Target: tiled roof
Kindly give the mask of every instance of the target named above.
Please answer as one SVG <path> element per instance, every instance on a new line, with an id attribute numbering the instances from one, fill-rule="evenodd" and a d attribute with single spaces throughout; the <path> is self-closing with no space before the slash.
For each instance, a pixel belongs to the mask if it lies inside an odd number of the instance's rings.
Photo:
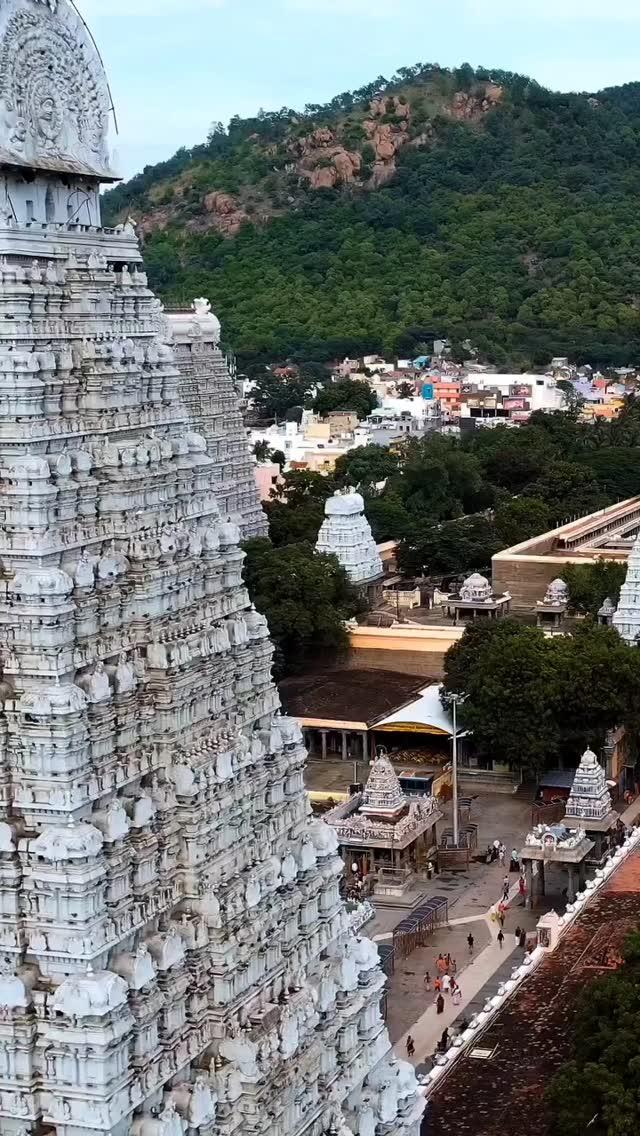
<path id="1" fill-rule="evenodd" d="M 398 709 L 414 699 L 420 690 L 428 684 L 429 679 L 392 671 L 344 668 L 288 678 L 280 684 L 280 694 L 287 713 L 297 717 L 369 723 Z"/>

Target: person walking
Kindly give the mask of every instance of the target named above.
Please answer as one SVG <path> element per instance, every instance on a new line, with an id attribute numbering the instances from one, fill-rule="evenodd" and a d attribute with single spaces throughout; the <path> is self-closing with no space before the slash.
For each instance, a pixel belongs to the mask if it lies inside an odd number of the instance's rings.
<path id="1" fill-rule="evenodd" d="M 434 991 L 436 995 L 439 995 L 442 989 L 442 980 L 440 976 L 437 976 L 434 982 Z"/>
<path id="2" fill-rule="evenodd" d="M 450 975 L 449 977 L 448 973 L 443 975 L 442 980 L 442 991 L 446 994 L 450 992 L 451 982 Z"/>
<path id="3" fill-rule="evenodd" d="M 501 928 L 500 930 L 497 937 L 498 942 L 501 950 L 503 949 L 504 938 L 504 934 Z"/>
<path id="4" fill-rule="evenodd" d="M 458 1006 L 460 1005 L 462 996 L 461 991 L 459 985 L 456 985 L 456 989 L 452 992 L 452 1001 L 453 1005 Z"/>
<path id="5" fill-rule="evenodd" d="M 520 872 L 520 867 L 518 853 L 516 849 L 514 848 L 511 853 L 510 872 Z"/>
<path id="6" fill-rule="evenodd" d="M 409 1033 L 406 1040 L 406 1050 L 408 1058 L 413 1058 L 415 1051 L 415 1044 L 413 1038 Z"/>
<path id="7" fill-rule="evenodd" d="M 503 901 L 508 901 L 509 897 L 510 883 L 509 878 L 506 874 L 503 880 L 503 892 L 502 897 Z"/>
<path id="8" fill-rule="evenodd" d="M 451 975 L 455 975 L 457 971 L 457 963 L 455 959 L 451 959 L 450 970 Z"/>
<path id="9" fill-rule="evenodd" d="M 467 937 L 467 941 L 468 945 L 469 955 L 473 955 L 474 945 L 474 939 L 471 931 Z"/>
<path id="10" fill-rule="evenodd" d="M 504 843 L 501 843 L 499 849 L 499 857 L 500 863 L 503 867 L 505 865 L 506 853 L 506 847 Z"/>
<path id="11" fill-rule="evenodd" d="M 443 1013 L 445 1006 L 445 1002 L 442 994 L 440 993 L 438 996 L 436 1003 L 437 1013 L 439 1015 Z"/>
<path id="12" fill-rule="evenodd" d="M 501 931 L 504 927 L 505 921 L 505 913 L 504 909 L 500 909 L 499 914 L 499 921 L 501 929 Z"/>
<path id="13" fill-rule="evenodd" d="M 514 935 L 517 941 L 519 941 L 521 933 L 521 929 L 519 925 L 517 925 L 514 932 Z"/>
<path id="14" fill-rule="evenodd" d="M 424 977 L 423 982 L 424 988 L 426 992 L 431 992 L 431 977 L 429 971 L 426 971 Z"/>

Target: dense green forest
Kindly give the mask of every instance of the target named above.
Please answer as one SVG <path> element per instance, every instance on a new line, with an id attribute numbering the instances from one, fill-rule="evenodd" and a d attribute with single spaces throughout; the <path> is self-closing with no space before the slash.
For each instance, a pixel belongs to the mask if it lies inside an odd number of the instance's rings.
<path id="1" fill-rule="evenodd" d="M 201 294 L 208 295 L 222 319 L 227 343 L 245 363 L 266 358 L 326 359 L 367 350 L 409 352 L 433 333 L 449 337 L 456 346 L 468 338 L 491 361 L 508 367 L 545 363 L 553 353 L 601 364 L 629 362 L 640 354 L 640 223 L 637 206 L 640 159 L 640 82 L 603 91 L 594 96 L 551 93 L 522 76 L 461 69 L 453 73 L 418 64 L 322 107 L 307 107 L 301 115 L 287 109 L 213 128 L 207 143 L 178 155 L 105 195 L 106 219 L 133 212 L 147 234 L 145 254 L 152 283 L 167 302 L 184 303 Z M 350 184 L 313 189 L 302 150 L 325 127 L 334 142 L 349 149 L 357 168 Z M 203 202 L 212 191 L 234 195 L 244 221 L 231 236 L 211 226 Z M 386 129 L 395 147 L 392 179 L 377 185 L 378 153 L 371 144 L 371 97 L 382 89 L 387 100 L 377 112 L 375 141 Z M 499 98 L 485 99 L 489 81 L 499 85 Z M 332 165 L 315 150 L 315 170 Z"/>

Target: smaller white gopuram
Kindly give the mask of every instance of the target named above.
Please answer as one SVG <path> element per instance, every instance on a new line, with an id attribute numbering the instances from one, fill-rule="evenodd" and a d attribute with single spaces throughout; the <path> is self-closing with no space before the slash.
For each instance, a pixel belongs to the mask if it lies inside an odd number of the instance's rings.
<path id="1" fill-rule="evenodd" d="M 582 822 L 588 830 L 590 820 L 601 821 L 610 816 L 612 809 L 612 803 L 604 769 L 599 763 L 596 755 L 589 747 L 583 754 L 575 776 L 566 808 L 565 823 L 571 828 L 571 821 Z"/>
<path id="2" fill-rule="evenodd" d="M 335 555 L 353 584 L 362 584 L 370 582 L 382 577 L 384 569 L 370 526 L 365 515 L 363 497 L 352 489 L 345 492 L 338 492 L 327 500 L 325 506 L 325 518 L 319 533 L 316 545 L 317 552 Z"/>
<path id="3" fill-rule="evenodd" d="M 633 646 L 637 645 L 640 632 L 640 535 L 634 542 L 629 558 L 626 579 L 621 588 L 619 602 L 611 623 L 622 637 L 628 644 Z"/>

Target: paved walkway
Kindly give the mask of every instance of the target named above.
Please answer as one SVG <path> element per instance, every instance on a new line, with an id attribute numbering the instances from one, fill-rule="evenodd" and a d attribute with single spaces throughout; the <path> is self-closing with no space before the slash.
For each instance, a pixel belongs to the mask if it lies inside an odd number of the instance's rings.
<path id="1" fill-rule="evenodd" d="M 483 914 L 452 920 L 451 924 L 459 925 L 483 921 L 489 929 L 490 941 L 486 947 L 459 969 L 456 977 L 463 997 L 458 1005 L 454 1005 L 450 995 L 445 994 L 445 1010 L 438 1016 L 433 992 L 424 995 L 429 1003 L 423 1013 L 397 1041 L 393 1049 L 397 1056 L 407 1060 L 406 1039 L 410 1033 L 414 1041 L 415 1051 L 413 1058 L 408 1058 L 416 1066 L 421 1066 L 433 1053 L 444 1029 L 450 1027 L 463 1012 L 477 1001 L 478 995 L 491 981 L 498 971 L 503 969 L 518 945 L 514 934 L 506 932 L 502 949 L 497 939 L 499 925 L 491 922 L 488 911 Z M 511 889 L 510 897 L 511 903 L 519 895 L 517 882 Z M 477 1009 L 476 1005 L 469 1015 Z"/>

